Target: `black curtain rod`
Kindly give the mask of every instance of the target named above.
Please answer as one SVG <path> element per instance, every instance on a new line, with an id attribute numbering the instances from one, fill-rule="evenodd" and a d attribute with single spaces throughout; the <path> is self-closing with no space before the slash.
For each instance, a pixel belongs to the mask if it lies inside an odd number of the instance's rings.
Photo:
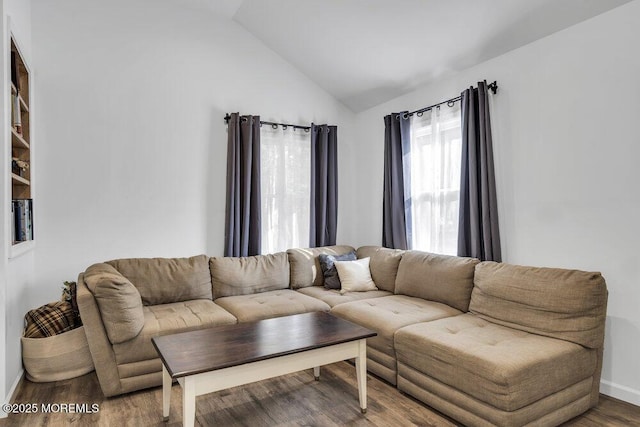
<path id="1" fill-rule="evenodd" d="M 295 131 L 295 129 L 302 129 L 306 131 L 304 132 L 309 132 L 311 128 L 311 126 L 296 125 L 292 124 L 285 123 L 281 123 L 266 121 L 260 121 L 260 125 L 271 125 L 273 129 L 277 129 L 280 125 L 285 131 L 288 127 L 292 127 Z M 228 124 L 231 117 L 228 113 L 227 113 L 224 118 L 225 123 Z"/>
<path id="2" fill-rule="evenodd" d="M 426 107 L 407 113 L 405 113 L 404 117 L 405 119 L 415 114 L 419 117 L 425 112 L 430 110 L 435 107 L 439 107 L 441 105 L 446 104 L 450 107 L 454 106 L 455 102 L 461 100 L 461 96 L 457 96 L 457 97 L 431 105 L 431 106 Z M 498 88 L 497 81 L 495 81 L 490 84 L 486 87 L 491 90 L 493 94 L 496 94 Z"/>

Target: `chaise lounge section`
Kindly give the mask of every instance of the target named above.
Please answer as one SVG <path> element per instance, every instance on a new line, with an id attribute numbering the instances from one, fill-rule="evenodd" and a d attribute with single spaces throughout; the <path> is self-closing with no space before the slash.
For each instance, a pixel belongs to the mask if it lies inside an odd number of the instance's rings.
<path id="1" fill-rule="evenodd" d="M 491 426 L 557 425 L 587 410 L 598 403 L 607 296 L 605 282 L 600 274 L 571 270 L 525 267 L 484 261 L 476 266 L 473 290 L 468 314 L 413 325 L 399 330 L 395 337 L 398 366 L 398 388 L 468 425 Z"/>
<path id="2" fill-rule="evenodd" d="M 357 249 L 357 259 L 369 258 L 370 274 L 379 290 L 345 293 L 324 287 L 324 277 L 319 260 L 321 254 L 337 256 L 355 251 L 354 247 L 344 245 L 309 249 L 292 249 L 281 253 L 251 257 L 197 257 L 174 259 L 126 259 L 93 265 L 80 275 L 78 283 L 78 302 L 101 387 L 107 397 L 161 384 L 161 364 L 150 342 L 152 336 L 313 311 L 326 311 L 376 331 L 378 336 L 367 341 L 368 370 L 429 405 L 465 424 L 483 426 L 557 425 L 597 405 L 603 350 L 607 295 L 606 284 L 600 274 L 571 270 L 525 267 L 415 251 L 395 250 L 368 245 Z"/>

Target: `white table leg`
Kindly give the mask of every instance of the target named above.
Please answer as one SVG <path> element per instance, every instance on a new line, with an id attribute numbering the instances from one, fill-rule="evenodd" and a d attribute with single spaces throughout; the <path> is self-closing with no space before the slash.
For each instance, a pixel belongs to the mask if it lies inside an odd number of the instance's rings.
<path id="1" fill-rule="evenodd" d="M 320 368 L 321 367 L 317 366 L 313 368 L 314 376 L 315 380 L 318 381 L 319 381 L 320 377 Z"/>
<path id="2" fill-rule="evenodd" d="M 163 396 L 162 394 L 163 402 L 163 421 L 168 421 L 170 413 L 170 406 L 171 392 L 172 380 L 170 375 L 167 369 L 163 363 L 162 367 L 163 379 Z"/>
<path id="3" fill-rule="evenodd" d="M 195 391 L 195 380 L 189 377 L 185 377 L 182 385 L 183 393 L 183 426 L 193 426 L 195 423 L 196 396 Z"/>
<path id="4" fill-rule="evenodd" d="M 359 395 L 359 400 L 362 414 L 366 413 L 367 409 L 366 367 L 366 340 L 362 339 L 364 340 L 359 340 L 359 344 L 358 355 L 355 360 Z"/>

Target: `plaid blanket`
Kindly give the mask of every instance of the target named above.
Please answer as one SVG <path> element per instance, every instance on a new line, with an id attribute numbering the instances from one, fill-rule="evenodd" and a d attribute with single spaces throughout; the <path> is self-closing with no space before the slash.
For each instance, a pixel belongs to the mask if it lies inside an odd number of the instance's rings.
<path id="1" fill-rule="evenodd" d="M 24 336 L 28 338 L 40 338 L 52 336 L 71 330 L 77 327 L 76 317 L 72 305 L 66 301 L 58 301 L 60 302 L 50 303 L 28 312 L 25 317 L 26 326 Z"/>

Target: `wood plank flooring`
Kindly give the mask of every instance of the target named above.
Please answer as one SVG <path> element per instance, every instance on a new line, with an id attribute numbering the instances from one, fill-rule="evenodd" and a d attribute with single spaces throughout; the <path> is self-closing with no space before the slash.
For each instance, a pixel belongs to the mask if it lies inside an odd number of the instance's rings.
<path id="1" fill-rule="evenodd" d="M 370 426 L 390 427 L 401 426 L 458 426 L 454 421 L 412 398 L 399 392 L 396 388 L 372 375 L 368 375 L 368 412 L 362 415 L 359 408 L 355 368 L 345 361 L 321 368 L 321 381 L 314 381 L 312 371 L 305 371 L 223 391 L 197 398 L 196 425 L 205 426 Z M 0 421 L 0 427 L 19 426 L 180 426 L 182 419 L 180 386 L 174 385 L 172 390 L 171 415 L 168 423 L 162 422 L 162 391 L 160 387 L 111 398 L 103 398 L 94 372 L 78 378 L 52 383 L 32 383 L 23 379 L 14 403 L 83 403 L 100 405 L 97 413 L 63 413 L 12 414 Z M 602 395 L 599 406 L 563 425 L 573 427 L 618 426 L 640 426 L 640 408 Z"/>

